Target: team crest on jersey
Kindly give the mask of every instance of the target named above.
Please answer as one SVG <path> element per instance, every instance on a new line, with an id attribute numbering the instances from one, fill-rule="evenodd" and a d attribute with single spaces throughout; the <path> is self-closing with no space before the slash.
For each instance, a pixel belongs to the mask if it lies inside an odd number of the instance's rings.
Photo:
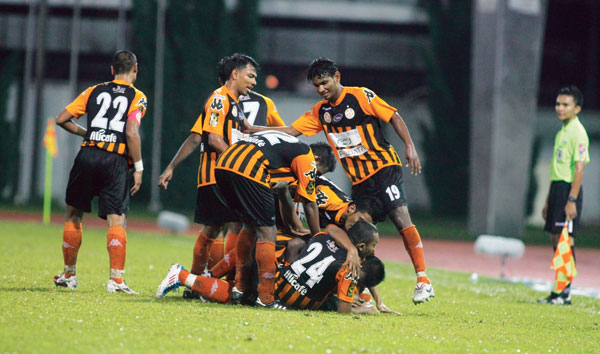
<path id="1" fill-rule="evenodd" d="M 557 149 L 556 156 L 557 161 L 562 161 L 563 155 L 563 150 L 561 149 Z"/>
<path id="2" fill-rule="evenodd" d="M 216 111 L 220 111 L 223 113 L 224 113 L 224 109 L 223 100 L 227 99 L 224 96 L 218 95 L 215 94 L 211 103 L 210 108 L 211 109 Z"/>
<path id="3" fill-rule="evenodd" d="M 136 106 L 141 110 L 139 111 L 144 112 L 147 108 L 147 101 L 145 97 L 143 95 L 136 104 Z"/>
<path id="4" fill-rule="evenodd" d="M 585 144 L 580 144 L 579 147 L 579 161 L 584 162 L 586 158 L 585 156 L 586 148 Z"/>
<path id="5" fill-rule="evenodd" d="M 238 106 L 234 105 L 232 107 L 231 113 L 232 111 L 232 115 L 235 117 L 238 116 L 238 112 L 237 107 Z"/>
<path id="6" fill-rule="evenodd" d="M 340 113 L 339 113 L 335 115 L 332 120 L 333 120 L 334 123 L 337 123 L 341 121 L 343 117 L 344 116 Z"/>
<path id="7" fill-rule="evenodd" d="M 331 123 L 331 114 L 329 112 L 325 112 L 323 116 L 324 121 L 327 123 Z"/>
<path id="8" fill-rule="evenodd" d="M 353 119 L 355 116 L 355 111 L 351 108 L 350 107 L 346 109 L 344 113 L 346 118 L 349 119 Z"/>
<path id="9" fill-rule="evenodd" d="M 352 282 L 348 288 L 348 291 L 346 295 L 349 297 L 352 297 L 354 293 L 355 285 L 354 281 L 353 284 Z"/>
<path id="10" fill-rule="evenodd" d="M 112 89 L 113 93 L 119 93 L 124 94 L 126 89 L 125 87 L 122 87 L 118 85 L 118 86 Z"/>
<path id="11" fill-rule="evenodd" d="M 371 103 L 372 99 L 376 96 L 374 92 L 370 90 L 365 88 L 363 91 L 365 95 L 368 100 L 369 103 Z"/>
<path id="12" fill-rule="evenodd" d="M 212 112 L 210 116 L 209 124 L 214 127 L 216 127 L 218 124 L 218 119 L 219 117 L 218 113 L 214 112 Z"/>

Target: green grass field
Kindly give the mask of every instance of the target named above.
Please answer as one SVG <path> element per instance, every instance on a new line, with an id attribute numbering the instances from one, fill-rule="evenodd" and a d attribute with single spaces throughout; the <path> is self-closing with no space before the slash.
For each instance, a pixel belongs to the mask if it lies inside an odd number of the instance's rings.
<path id="1" fill-rule="evenodd" d="M 411 266 L 387 263 L 387 276 L 380 289 L 387 305 L 404 315 L 344 315 L 303 311 L 279 311 L 211 304 L 183 300 L 177 292 L 156 300 L 153 293 L 172 262 L 180 262 L 189 267 L 194 240 L 189 237 L 129 232 L 126 282 L 141 295 L 107 294 L 105 288 L 108 272 L 105 229 L 85 229 L 78 264 L 79 289 L 54 288 L 52 277 L 62 271 L 62 227 L 0 221 L 2 283 L 0 287 L 0 352 L 183 352 L 220 353 L 232 352 L 297 353 L 492 352 L 546 353 L 551 352 L 598 352 L 600 345 L 600 300 L 575 296 L 571 307 L 556 307 L 534 303 L 542 294 L 523 286 L 483 279 L 471 284 L 468 275 L 432 269 L 428 272 L 433 280 L 437 297 L 430 303 L 414 306 L 411 301 L 414 276 Z"/>

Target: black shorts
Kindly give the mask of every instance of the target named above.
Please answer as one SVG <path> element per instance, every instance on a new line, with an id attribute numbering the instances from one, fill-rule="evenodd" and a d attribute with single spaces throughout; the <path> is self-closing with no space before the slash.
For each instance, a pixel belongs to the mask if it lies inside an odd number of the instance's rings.
<path id="1" fill-rule="evenodd" d="M 94 197 L 98 195 L 98 216 L 105 219 L 107 215 L 113 214 L 120 215 L 128 212 L 129 204 L 129 194 L 130 178 L 127 160 L 125 156 L 92 147 L 82 147 L 76 157 L 69 176 L 65 200 L 66 204 L 85 212 L 91 212 L 91 202 Z"/>
<path id="2" fill-rule="evenodd" d="M 218 185 L 225 199 L 231 208 L 242 222 L 255 226 L 274 226 L 276 217 L 275 214 L 275 204 L 273 192 L 270 188 L 230 171 L 225 170 L 215 169 L 215 176 Z"/>
<path id="3" fill-rule="evenodd" d="M 225 224 L 226 222 L 237 221 L 237 220 L 216 184 L 213 184 L 197 188 L 197 196 L 194 220 L 195 223 L 212 226 Z"/>
<path id="4" fill-rule="evenodd" d="M 563 181 L 552 181 L 550 188 L 546 221 L 544 230 L 551 233 L 556 234 L 561 233 L 566 217 L 564 209 L 568 200 L 571 188 L 571 184 Z M 576 202 L 577 216 L 573 221 L 573 228 L 571 234 L 574 237 L 579 226 L 580 217 L 582 213 L 583 195 L 583 189 L 581 186 Z"/>
<path id="5" fill-rule="evenodd" d="M 359 203 L 362 198 L 370 198 L 377 202 L 372 203 L 375 210 L 375 215 L 372 215 L 374 222 L 383 221 L 390 211 L 403 206 L 407 205 L 406 193 L 403 182 L 402 167 L 398 165 L 392 165 L 383 168 L 373 175 L 362 182 L 352 187 L 352 193 L 351 197 L 354 202 Z"/>

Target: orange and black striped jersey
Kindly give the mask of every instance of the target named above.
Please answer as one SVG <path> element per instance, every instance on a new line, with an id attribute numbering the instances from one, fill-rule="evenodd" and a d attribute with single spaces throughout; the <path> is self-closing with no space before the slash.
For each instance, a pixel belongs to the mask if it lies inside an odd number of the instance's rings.
<path id="1" fill-rule="evenodd" d="M 202 135 L 197 187 L 215 184 L 214 167 L 218 157 L 217 151 L 209 145 L 208 141 L 209 133 L 216 134 L 220 136 L 226 144 L 231 145 L 237 142 L 243 135 L 244 120 L 245 116 L 237 100 L 225 85 L 215 90 L 206 102 L 203 111 L 197 119 L 194 125 L 190 131 Z"/>
<path id="2" fill-rule="evenodd" d="M 335 292 L 340 301 L 352 302 L 354 294 L 357 293 L 357 279 L 353 278 L 347 267 L 343 267 L 346 257 L 346 250 L 338 246 L 332 238 L 326 233 L 319 233 L 313 237 L 292 264 L 282 267 L 279 272 L 279 277 L 275 286 L 275 296 L 288 306 L 299 309 L 318 309 L 329 295 Z"/>
<path id="3" fill-rule="evenodd" d="M 323 176 L 318 176 L 316 179 L 316 201 L 319 211 L 320 228 L 324 228 L 328 225 L 334 223 L 339 225 L 342 215 L 347 209 L 352 200 L 337 186 L 330 180 Z"/>
<path id="4" fill-rule="evenodd" d="M 358 184 L 385 166 L 394 165 L 401 165 L 400 159 L 392 145 L 385 139 L 382 124 L 388 122 L 397 110 L 389 105 L 372 91 L 363 87 L 344 87 L 340 96 L 334 104 L 324 100 L 319 102 L 308 112 L 295 121 L 292 125 L 295 129 L 309 137 L 323 131 L 339 161 L 354 185 Z"/>
<path id="5" fill-rule="evenodd" d="M 297 181 L 296 195 L 302 196 L 311 202 L 315 202 L 315 190 L 316 164 L 313 153 L 307 144 L 292 136 L 278 131 L 264 131 L 247 136 L 231 146 L 220 155 L 215 168 L 231 171 L 270 188 L 279 183 L 288 183 Z"/>
<path id="6" fill-rule="evenodd" d="M 239 102 L 249 123 L 255 125 L 275 127 L 280 126 L 284 126 L 285 124 L 281 118 L 273 101 L 269 98 L 253 91 L 249 91 L 248 95 L 243 95 L 239 96 Z"/>
<path id="7" fill-rule="evenodd" d="M 81 147 L 93 147 L 123 155 L 127 155 L 127 140 L 125 131 L 128 115 L 133 112 L 138 111 L 136 118 L 140 120 L 145 115 L 147 108 L 147 99 L 144 93 L 129 83 L 121 80 L 112 80 L 114 81 L 101 83 L 86 89 L 72 102 L 64 108 L 77 119 L 87 113 L 87 132 Z"/>

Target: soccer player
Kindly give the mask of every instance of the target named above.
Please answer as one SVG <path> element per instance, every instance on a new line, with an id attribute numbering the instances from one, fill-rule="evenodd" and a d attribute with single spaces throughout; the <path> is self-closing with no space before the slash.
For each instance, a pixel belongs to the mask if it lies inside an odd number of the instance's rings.
<path id="1" fill-rule="evenodd" d="M 244 54 L 236 53 L 231 56 L 223 58 L 219 63 L 219 77 L 223 84 L 220 88 L 214 91 L 205 104 L 203 111 L 197 119 L 187 138 L 159 178 L 158 184 L 160 188 L 167 189 L 169 183 L 173 176 L 174 169 L 200 145 L 201 151 L 198 175 L 196 208 L 194 221 L 202 225 L 195 244 L 193 254 L 193 261 L 191 270 L 193 274 L 201 274 L 206 267 L 211 246 L 224 223 L 234 221 L 232 213 L 219 195 L 214 174 L 214 169 L 218 156 L 230 146 L 242 137 L 244 128 L 248 125 L 239 102 L 240 95 L 247 95 L 256 84 L 257 71 L 259 67 L 258 63 L 251 57 Z"/>
<path id="2" fill-rule="evenodd" d="M 331 236 L 325 233 L 320 233 L 311 239 L 296 261 L 283 267 L 279 272 L 275 293 L 278 300 L 291 308 L 302 309 L 319 309 L 329 295 L 335 293 L 339 299 L 337 307 L 337 311 L 341 313 L 349 313 L 358 287 L 369 287 L 377 285 L 383 280 L 385 273 L 383 263 L 371 254 L 379 238 L 376 227 L 368 222 L 361 220 L 353 225 L 348 234 L 354 246 L 358 249 L 360 257 L 366 259 L 362 265 L 358 280 L 344 264 L 346 250 L 339 245 Z M 225 303 L 229 302 L 232 286 L 227 282 L 219 279 L 201 276 L 194 276 L 178 264 L 174 264 L 158 287 L 156 296 L 161 297 L 183 285 L 199 293 L 207 300 Z"/>
<path id="3" fill-rule="evenodd" d="M 574 258 L 575 258 L 574 243 L 574 238 L 579 225 L 583 202 L 583 191 L 582 184 L 585 165 L 590 162 L 589 149 L 589 139 L 586 131 L 578 117 L 583 105 L 583 95 L 577 87 L 569 86 L 560 89 L 556 98 L 555 109 L 558 118 L 562 123 L 562 127 L 556 135 L 550 172 L 551 184 L 542 214 L 546 222 L 544 229 L 551 234 L 552 247 L 556 250 L 560 234 L 565 222 L 572 222 L 572 228 L 569 239 Z M 570 282 L 561 293 L 552 292 L 548 297 L 538 300 L 543 303 L 560 304 L 571 304 L 570 287 Z"/>
<path id="4" fill-rule="evenodd" d="M 147 100 L 145 94 L 133 86 L 139 70 L 136 57 L 131 51 L 117 51 L 113 57 L 111 68 L 115 80 L 90 87 L 83 92 L 56 117 L 56 124 L 70 133 L 83 137 L 84 141 L 71 169 L 66 194 L 67 213 L 63 234 L 64 273 L 53 278 L 56 285 L 73 289 L 77 287 L 76 266 L 77 257 L 82 239 L 82 229 L 81 224 L 84 212 L 91 212 L 91 200 L 98 195 L 98 216 L 108 221 L 107 247 L 110 260 L 110 277 L 107 284 L 107 291 L 135 294 L 122 280 L 126 255 L 126 216 L 129 206 L 129 194 L 134 195 L 141 187 L 143 168 L 139 127 L 147 108 Z M 128 156 L 134 161 L 133 186 L 130 187 L 128 172 Z M 78 119 L 87 113 L 87 130 L 74 122 L 72 118 Z"/>
<path id="5" fill-rule="evenodd" d="M 423 247 L 419 233 L 412 222 L 409 214 L 402 175 L 401 161 L 393 146 L 387 142 L 383 134 L 382 124 L 389 122 L 406 146 L 405 157 L 411 173 L 416 175 L 421 173 L 421 163 L 408 129 L 395 108 L 389 105 L 371 90 L 363 87 L 345 87 L 341 85 L 341 75 L 334 62 L 326 58 L 318 58 L 312 62 L 307 71 L 307 80 L 313 84 L 316 91 L 323 99 L 290 126 L 279 128 L 272 128 L 294 136 L 305 135 L 309 137 L 323 131 L 338 160 L 353 183 L 351 199 L 359 203 L 364 197 L 374 197 L 381 201 L 381 206 L 373 217 L 376 222 L 389 216 L 402 238 L 415 270 L 418 279 L 412 301 L 417 304 L 429 301 L 434 295 L 434 291 L 426 272 Z M 250 132 L 260 131 L 265 128 L 254 126 Z"/>

